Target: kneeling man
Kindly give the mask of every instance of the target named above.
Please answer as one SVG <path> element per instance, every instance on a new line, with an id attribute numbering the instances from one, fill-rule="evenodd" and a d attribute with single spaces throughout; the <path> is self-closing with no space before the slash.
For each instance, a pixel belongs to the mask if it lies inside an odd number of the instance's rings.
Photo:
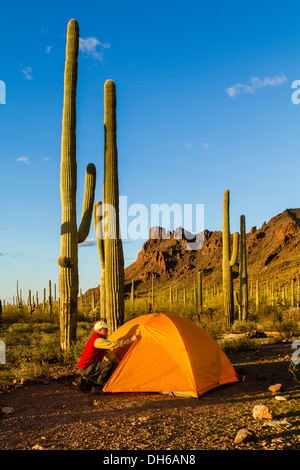
<path id="1" fill-rule="evenodd" d="M 82 390 L 92 386 L 91 393 L 97 393 L 102 394 L 103 387 L 109 379 L 113 371 L 114 364 L 118 364 L 120 361 L 111 350 L 123 347 L 136 340 L 136 335 L 133 335 L 130 339 L 117 341 L 111 341 L 107 340 L 109 327 L 104 321 L 98 321 L 94 327 L 94 332 L 86 344 L 78 365 L 78 372 L 81 377 L 80 382 L 77 388 Z M 103 361 L 104 357 L 106 357 L 109 361 Z"/>

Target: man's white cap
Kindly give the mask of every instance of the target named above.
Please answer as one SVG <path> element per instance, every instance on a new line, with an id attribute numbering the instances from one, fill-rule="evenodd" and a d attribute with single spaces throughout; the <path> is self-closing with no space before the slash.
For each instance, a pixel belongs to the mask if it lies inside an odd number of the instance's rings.
<path id="1" fill-rule="evenodd" d="M 94 326 L 94 330 L 97 331 L 103 328 L 105 328 L 109 329 L 111 327 L 108 325 L 103 321 L 98 321 Z"/>

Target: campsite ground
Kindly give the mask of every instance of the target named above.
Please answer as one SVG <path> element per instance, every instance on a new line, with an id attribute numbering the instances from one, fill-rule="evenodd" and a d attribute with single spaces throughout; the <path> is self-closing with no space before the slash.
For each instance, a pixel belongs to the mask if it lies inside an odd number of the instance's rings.
<path id="1" fill-rule="evenodd" d="M 295 371 L 291 370 L 291 356 L 293 352 L 291 343 L 265 344 L 254 350 L 227 354 L 241 379 L 238 383 L 231 384 L 211 391 L 198 399 L 174 397 L 151 393 L 132 393 L 110 394 L 98 397 L 87 392 L 79 392 L 72 388 L 72 375 L 53 377 L 43 381 L 23 384 L 1 392 L 0 397 L 0 408 L 12 408 L 11 413 L 0 413 L 1 434 L 0 439 L 0 450 L 28 450 L 33 448 L 49 450 L 220 450 L 294 450 L 300 448 L 300 385 Z M 274 413 L 273 419 L 254 419 L 252 414 L 254 405 L 267 405 Z M 235 444 L 234 439 L 240 428 L 247 428 L 255 432 L 255 440 L 247 443 Z M 274 393 L 269 391 L 269 386 L 282 383 L 282 390 L 276 394 L 286 399 L 279 401 Z"/>

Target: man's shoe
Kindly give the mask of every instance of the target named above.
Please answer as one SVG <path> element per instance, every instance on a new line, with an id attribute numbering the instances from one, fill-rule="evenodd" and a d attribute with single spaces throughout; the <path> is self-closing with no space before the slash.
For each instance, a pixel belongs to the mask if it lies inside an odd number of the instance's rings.
<path id="1" fill-rule="evenodd" d="M 103 395 L 104 393 L 102 389 L 102 388 L 95 386 L 93 386 L 91 390 L 91 393 L 94 394 Z"/>
<path id="2" fill-rule="evenodd" d="M 78 378 L 78 379 L 72 382 L 72 384 L 76 390 L 80 391 L 84 391 L 88 389 L 86 382 L 86 380 L 81 377 Z"/>

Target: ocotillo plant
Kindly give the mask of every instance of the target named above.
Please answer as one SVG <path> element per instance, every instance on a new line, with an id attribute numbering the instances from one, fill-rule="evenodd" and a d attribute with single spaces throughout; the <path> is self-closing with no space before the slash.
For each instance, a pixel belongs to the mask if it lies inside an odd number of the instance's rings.
<path id="1" fill-rule="evenodd" d="M 95 167 L 92 163 L 86 167 L 85 190 L 81 221 L 78 231 L 77 226 L 76 195 L 77 189 L 76 135 L 76 112 L 77 62 L 79 46 L 79 29 L 77 21 L 73 19 L 68 23 L 64 83 L 64 98 L 62 127 L 60 185 L 62 213 L 60 255 L 57 261 L 59 266 L 60 314 L 60 345 L 62 350 L 66 352 L 76 340 L 77 318 L 78 285 L 78 244 L 84 241 L 89 232 L 93 208 L 96 173 Z"/>
<path id="2" fill-rule="evenodd" d="M 104 237 L 105 275 L 105 316 L 113 331 L 124 323 L 124 264 L 123 249 L 120 231 L 119 212 L 119 193 L 118 170 L 118 157 L 116 131 L 117 127 L 116 120 L 116 94 L 115 83 L 111 80 L 106 80 L 104 87 L 104 183 L 103 194 L 104 212 L 103 216 L 107 215 L 107 224 L 103 227 Z"/>
<path id="3" fill-rule="evenodd" d="M 247 267 L 246 244 L 246 235 L 245 220 L 245 216 L 241 214 L 240 221 L 240 263 L 239 267 L 240 285 L 240 310 L 239 308 L 240 316 L 240 320 L 247 320 L 248 312 L 248 284 Z"/>
<path id="4" fill-rule="evenodd" d="M 232 255 L 230 259 L 230 234 L 229 211 L 229 190 L 225 190 L 223 204 L 223 239 L 222 243 L 223 257 L 222 261 L 223 281 L 224 308 L 225 320 L 227 326 L 232 326 L 234 319 L 234 307 L 233 290 L 232 271 L 232 267 L 236 264 L 238 253 L 239 235 L 238 231 L 234 233 Z"/>

